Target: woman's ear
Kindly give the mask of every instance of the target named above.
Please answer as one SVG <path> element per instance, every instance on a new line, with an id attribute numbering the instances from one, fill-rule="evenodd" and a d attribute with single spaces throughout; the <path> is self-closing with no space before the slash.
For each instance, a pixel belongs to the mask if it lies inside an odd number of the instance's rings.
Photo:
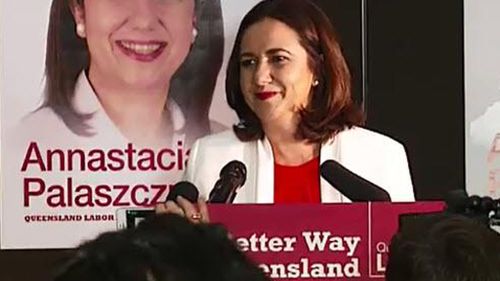
<path id="1" fill-rule="evenodd" d="M 197 23 L 197 19 L 195 15 L 193 18 L 192 27 L 193 25 L 192 34 L 192 39 L 191 44 L 195 44 L 194 43 L 198 34 Z"/>
<path id="2" fill-rule="evenodd" d="M 85 26 L 85 14 L 83 5 L 83 1 L 73 0 L 69 1 L 69 7 L 73 16 L 75 23 L 76 29 L 76 33 L 79 37 L 84 38 L 86 37 Z"/>

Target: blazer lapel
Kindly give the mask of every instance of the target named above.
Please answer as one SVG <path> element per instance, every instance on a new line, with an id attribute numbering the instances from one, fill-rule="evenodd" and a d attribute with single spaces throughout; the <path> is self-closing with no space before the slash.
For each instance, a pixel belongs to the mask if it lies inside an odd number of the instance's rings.
<path id="1" fill-rule="evenodd" d="M 265 138 L 256 142 L 255 143 L 255 149 L 256 161 L 252 162 L 256 164 L 255 171 L 257 171 L 256 176 L 256 192 L 257 190 L 256 199 L 257 203 L 274 203 L 274 159 L 271 146 L 269 141 Z"/>

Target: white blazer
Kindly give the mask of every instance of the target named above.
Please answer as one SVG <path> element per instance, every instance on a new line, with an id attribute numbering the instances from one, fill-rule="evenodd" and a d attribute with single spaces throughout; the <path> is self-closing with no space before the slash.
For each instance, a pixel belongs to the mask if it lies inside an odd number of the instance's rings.
<path id="1" fill-rule="evenodd" d="M 184 180 L 190 181 L 197 186 L 201 194 L 207 197 L 219 177 L 220 170 L 229 162 L 233 160 L 238 160 L 244 163 L 247 169 L 247 178 L 245 184 L 239 190 L 234 203 L 273 203 L 274 193 L 274 160 L 271 146 L 267 138 L 257 141 L 241 142 L 231 130 L 220 133 L 202 138 L 195 142 L 191 150 L 187 168 L 184 175 Z M 393 202 L 409 202 L 414 201 L 414 193 L 405 150 L 401 144 L 386 136 L 358 127 L 347 130 L 344 130 L 321 147 L 320 156 L 320 163 L 330 159 L 337 161 L 353 172 L 386 190 L 390 195 Z M 320 178 L 321 202 L 351 202 L 325 180 Z"/>

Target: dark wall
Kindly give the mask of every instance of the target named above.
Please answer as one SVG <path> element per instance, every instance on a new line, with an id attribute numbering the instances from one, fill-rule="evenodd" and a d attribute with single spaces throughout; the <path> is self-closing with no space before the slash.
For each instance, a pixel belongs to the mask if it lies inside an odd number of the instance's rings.
<path id="1" fill-rule="evenodd" d="M 450 189 L 465 188 L 465 153 L 463 51 L 463 1 L 451 0 L 367 0 L 368 16 L 367 25 L 368 47 L 367 79 L 368 83 L 365 104 L 368 120 L 368 127 L 384 133 L 395 138 L 405 144 L 408 153 L 417 200 L 442 199 Z"/>
<path id="2" fill-rule="evenodd" d="M 407 149 L 417 200 L 443 199 L 449 190 L 465 187 L 465 150 L 463 48 L 463 0 L 315 0 L 317 4 L 323 8 L 332 19 L 340 35 L 344 53 L 349 62 L 353 76 L 354 98 L 363 105 L 367 115 L 367 127 L 392 137 L 404 144 Z"/>
<path id="3" fill-rule="evenodd" d="M 362 103 L 362 74 L 363 76 L 362 67 L 362 51 L 363 53 L 362 44 L 362 0 L 313 0 L 330 18 L 341 43 L 343 53 L 350 68 L 353 80 L 352 82 L 354 99 L 360 104 Z"/>

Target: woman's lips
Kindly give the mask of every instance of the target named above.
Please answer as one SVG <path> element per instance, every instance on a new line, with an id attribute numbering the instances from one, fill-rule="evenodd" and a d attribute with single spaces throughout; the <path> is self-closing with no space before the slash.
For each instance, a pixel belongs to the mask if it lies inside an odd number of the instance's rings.
<path id="1" fill-rule="evenodd" d="M 150 62 L 154 60 L 160 56 L 167 46 L 167 42 L 157 41 L 136 41 L 124 40 L 116 41 L 116 44 L 123 54 L 135 60 L 142 62 Z"/>
<path id="2" fill-rule="evenodd" d="M 264 92 L 259 92 L 255 94 L 258 99 L 261 100 L 265 100 L 269 99 L 278 94 L 278 92 L 272 91 L 262 91 Z"/>

